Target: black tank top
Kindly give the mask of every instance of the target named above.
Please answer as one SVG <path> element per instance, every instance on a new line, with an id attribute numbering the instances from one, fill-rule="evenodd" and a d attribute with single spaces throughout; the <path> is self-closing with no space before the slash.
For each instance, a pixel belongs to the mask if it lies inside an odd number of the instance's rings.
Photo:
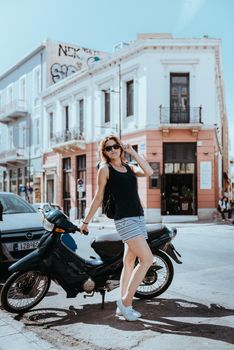
<path id="1" fill-rule="evenodd" d="M 142 216 L 144 215 L 143 209 L 141 205 L 140 200 L 137 189 L 137 179 L 134 173 L 128 165 L 124 164 L 128 172 L 122 172 L 118 171 L 112 167 L 109 162 L 109 180 L 110 190 L 114 200 L 115 206 L 115 214 L 114 219 L 117 220 L 121 219 L 125 217 Z"/>

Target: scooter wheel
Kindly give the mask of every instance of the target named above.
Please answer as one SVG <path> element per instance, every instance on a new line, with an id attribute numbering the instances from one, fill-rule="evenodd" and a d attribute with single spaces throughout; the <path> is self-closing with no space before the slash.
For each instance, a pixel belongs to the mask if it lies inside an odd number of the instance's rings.
<path id="1" fill-rule="evenodd" d="M 17 272 L 10 276 L 4 285 L 1 292 L 1 303 L 3 308 L 7 311 L 13 313 L 25 313 L 39 303 L 44 297 L 47 293 L 49 289 L 51 281 L 47 275 L 43 275 L 40 271 L 23 271 Z"/>
<path id="2" fill-rule="evenodd" d="M 154 253 L 153 251 L 154 261 L 152 265 L 147 272 L 146 276 L 142 282 L 139 286 L 134 296 L 141 299 L 151 299 L 160 295 L 167 290 L 171 283 L 173 279 L 174 274 L 174 270 L 173 265 L 170 259 L 163 251 L 158 250 Z"/>

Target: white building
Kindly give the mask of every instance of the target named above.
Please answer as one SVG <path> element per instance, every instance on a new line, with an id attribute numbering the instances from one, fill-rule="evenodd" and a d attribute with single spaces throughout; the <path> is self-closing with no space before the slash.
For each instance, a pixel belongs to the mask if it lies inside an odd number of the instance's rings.
<path id="1" fill-rule="evenodd" d="M 124 45 L 111 55 L 97 62 L 92 62 L 74 75 L 48 88 L 42 95 L 44 139 L 42 143 L 44 156 L 43 166 L 44 196 L 48 198 L 48 191 L 54 201 L 60 204 L 73 218 L 84 215 L 84 209 L 90 205 L 96 186 L 96 164 L 99 158 L 97 144 L 103 136 L 110 133 L 121 133 L 123 140 L 130 143 L 144 155 L 155 169 L 154 175 L 149 179 L 139 179 L 139 191 L 148 222 L 175 216 L 191 219 L 211 217 L 216 208 L 219 195 L 228 185 L 228 168 L 227 119 L 224 94 L 220 46 L 220 40 L 206 37 L 195 39 L 177 39 L 170 35 L 144 34 L 138 36 L 136 41 Z M 83 189 L 77 193 L 77 179 L 83 179 Z"/>
<path id="2" fill-rule="evenodd" d="M 75 45 L 56 42 L 47 39 L 4 73 L 0 77 L 0 165 L 2 168 L 0 179 L 0 190 L 9 191 L 18 193 L 32 201 L 41 201 L 42 190 L 41 186 L 43 145 L 43 122 L 41 100 L 40 96 L 47 88 L 70 75 L 82 70 L 84 66 L 87 66 L 87 62 L 94 60 L 96 56 L 101 57 L 105 54 Z"/>

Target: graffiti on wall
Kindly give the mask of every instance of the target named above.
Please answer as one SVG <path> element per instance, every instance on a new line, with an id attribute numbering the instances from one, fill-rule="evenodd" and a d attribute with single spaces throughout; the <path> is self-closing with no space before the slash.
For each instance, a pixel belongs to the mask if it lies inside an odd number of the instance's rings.
<path id="1" fill-rule="evenodd" d="M 76 72 L 77 72 L 78 69 L 75 66 L 63 64 L 62 65 L 58 63 L 54 63 L 51 67 L 51 73 L 52 79 L 54 83 L 58 82 L 58 81 L 63 79 Z"/>
<path id="2" fill-rule="evenodd" d="M 50 71 L 52 82 L 55 83 L 67 77 L 76 72 L 81 70 L 87 64 L 87 60 L 91 57 L 95 57 L 101 53 L 98 51 L 80 47 L 75 47 L 63 44 L 58 44 L 56 49 L 57 53 L 53 57 L 55 62 L 51 61 Z"/>
<path id="3" fill-rule="evenodd" d="M 92 50 L 88 48 L 76 48 L 69 46 L 59 44 L 58 55 L 61 56 L 67 56 L 69 57 L 81 59 L 83 55 L 83 53 L 87 54 L 94 55 L 94 56 L 99 54 L 99 51 Z"/>

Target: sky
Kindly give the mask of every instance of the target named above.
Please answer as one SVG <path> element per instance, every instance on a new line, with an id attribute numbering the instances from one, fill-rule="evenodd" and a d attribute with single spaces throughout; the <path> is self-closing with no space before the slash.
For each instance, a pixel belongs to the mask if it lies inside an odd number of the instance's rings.
<path id="1" fill-rule="evenodd" d="M 135 40 L 138 33 L 170 33 L 175 37 L 188 37 L 198 38 L 204 35 L 222 39 L 222 61 L 224 77 L 226 105 L 229 123 L 229 136 L 232 146 L 232 154 L 234 158 L 234 71 L 233 67 L 234 57 L 234 0 L 0 0 L 0 74 L 13 65 L 46 38 L 69 43 L 102 51 L 112 52 L 113 46 L 122 41 Z"/>

